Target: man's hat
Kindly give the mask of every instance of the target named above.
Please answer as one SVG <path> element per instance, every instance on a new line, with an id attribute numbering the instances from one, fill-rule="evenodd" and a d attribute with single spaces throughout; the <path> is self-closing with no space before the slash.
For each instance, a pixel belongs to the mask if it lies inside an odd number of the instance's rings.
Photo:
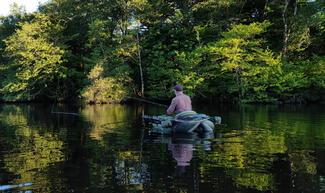
<path id="1" fill-rule="evenodd" d="M 175 85 L 174 88 L 174 90 L 178 91 L 182 91 L 183 89 L 181 85 Z"/>

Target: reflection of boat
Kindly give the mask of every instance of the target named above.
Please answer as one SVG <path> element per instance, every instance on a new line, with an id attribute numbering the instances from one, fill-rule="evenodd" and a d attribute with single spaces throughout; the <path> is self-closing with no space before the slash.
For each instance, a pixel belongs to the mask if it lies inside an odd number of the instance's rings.
<path id="1" fill-rule="evenodd" d="M 172 136 L 160 135 L 149 134 L 148 136 L 145 136 L 145 143 L 157 143 L 176 144 L 186 144 L 199 145 L 199 146 L 203 145 L 204 149 L 208 149 L 211 143 L 211 139 L 217 138 L 221 138 L 221 134 L 220 133 L 215 136 L 214 132 L 198 133 L 193 132 L 195 133 L 176 133 Z M 208 147 L 206 148 L 205 147 L 206 145 Z"/>
<path id="2" fill-rule="evenodd" d="M 189 133 L 196 132 L 200 133 L 209 132 L 213 132 L 215 125 L 221 123 L 221 118 L 216 116 L 215 117 L 211 117 L 204 114 L 199 114 L 193 111 L 184 111 L 184 112 L 177 114 L 175 117 L 163 115 L 159 116 L 143 116 L 144 120 L 149 123 L 151 123 L 153 127 L 152 132 L 165 134 L 176 133 Z"/>

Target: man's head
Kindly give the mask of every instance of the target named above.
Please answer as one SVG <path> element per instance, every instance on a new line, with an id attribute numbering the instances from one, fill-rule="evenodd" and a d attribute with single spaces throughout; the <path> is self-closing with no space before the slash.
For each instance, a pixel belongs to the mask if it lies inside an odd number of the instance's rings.
<path id="1" fill-rule="evenodd" d="M 173 87 L 173 88 L 175 92 L 175 94 L 178 93 L 182 92 L 183 90 L 182 86 L 178 84 Z"/>

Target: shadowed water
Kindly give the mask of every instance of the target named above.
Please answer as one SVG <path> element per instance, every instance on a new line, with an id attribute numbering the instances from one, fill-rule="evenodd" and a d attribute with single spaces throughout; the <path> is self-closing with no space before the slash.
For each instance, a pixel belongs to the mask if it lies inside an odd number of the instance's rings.
<path id="1" fill-rule="evenodd" d="M 54 106 L 42 104 L 2 104 L 0 110 L 0 191 L 5 192 L 199 192 L 260 193 L 264 192 L 281 193 L 321 193 L 325 191 L 325 106 L 317 105 L 245 105 L 241 106 L 229 105 L 198 105 L 193 107 L 197 112 L 222 117 L 222 125 L 216 127 L 214 133 L 208 135 L 182 134 L 167 136 L 158 135 L 150 132 L 150 126 L 143 123 L 142 115 L 159 115 L 165 113 L 165 108 L 145 105 L 96 105 L 81 107 L 65 105 Z M 50 111 L 79 113 L 80 115 L 54 114 Z"/>

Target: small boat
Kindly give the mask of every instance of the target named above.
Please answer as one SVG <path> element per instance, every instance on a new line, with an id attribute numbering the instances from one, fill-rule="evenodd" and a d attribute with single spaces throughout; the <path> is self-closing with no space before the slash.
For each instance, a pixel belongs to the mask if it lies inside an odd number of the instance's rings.
<path id="1" fill-rule="evenodd" d="M 177 114 L 175 117 L 163 115 L 157 116 L 143 116 L 144 120 L 148 123 L 152 124 L 152 132 L 165 134 L 176 133 L 190 133 L 195 132 L 200 133 L 209 132 L 213 132 L 215 125 L 221 123 L 221 117 L 215 116 L 214 117 L 208 116 L 204 114 L 199 114 L 194 111 L 184 111 L 184 112 Z"/>

